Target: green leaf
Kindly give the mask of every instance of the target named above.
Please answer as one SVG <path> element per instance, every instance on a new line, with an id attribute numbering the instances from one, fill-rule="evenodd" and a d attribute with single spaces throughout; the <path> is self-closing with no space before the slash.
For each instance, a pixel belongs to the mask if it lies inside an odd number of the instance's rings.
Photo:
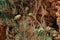
<path id="1" fill-rule="evenodd" d="M 20 19 L 21 15 L 16 15 L 14 18 L 14 20 L 16 20 Z"/>
<path id="2" fill-rule="evenodd" d="M 36 33 L 39 35 L 40 35 L 45 31 L 43 30 L 45 29 L 41 28 L 37 30 L 36 29 Z"/>
<path id="3" fill-rule="evenodd" d="M 33 13 L 30 13 L 27 15 L 33 17 L 34 16 Z"/>

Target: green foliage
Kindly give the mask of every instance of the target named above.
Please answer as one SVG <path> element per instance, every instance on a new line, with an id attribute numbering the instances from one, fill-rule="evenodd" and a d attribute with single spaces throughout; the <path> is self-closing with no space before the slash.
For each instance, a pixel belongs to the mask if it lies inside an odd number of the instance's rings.
<path id="1" fill-rule="evenodd" d="M 18 40 L 22 38 L 22 35 L 19 33 L 15 35 L 15 40 Z"/>
<path id="2" fill-rule="evenodd" d="M 4 18 L 8 18 L 9 16 L 9 14 L 4 12 L 1 12 L 1 17 Z"/>
<path id="3" fill-rule="evenodd" d="M 30 13 L 27 15 L 33 17 L 35 15 L 32 13 Z"/>
<path id="4" fill-rule="evenodd" d="M 53 37 L 54 32 L 55 31 L 51 29 L 49 32 L 51 37 L 52 35 Z"/>
<path id="5" fill-rule="evenodd" d="M 52 40 L 52 38 L 48 36 L 45 36 L 40 39 L 41 40 Z"/>
<path id="6" fill-rule="evenodd" d="M 11 19 L 12 25 L 13 27 L 17 27 L 17 25 L 16 21 L 13 20 L 15 19 Z"/>
<path id="7" fill-rule="evenodd" d="M 9 17 L 11 15 L 6 14 L 8 13 L 2 12 L 1 11 L 1 16 L 2 20 L 4 23 L 8 23 Z"/>
<path id="8" fill-rule="evenodd" d="M 6 8 L 8 8 L 9 3 L 5 0 L 0 0 L 0 10 Z"/>
<path id="9" fill-rule="evenodd" d="M 37 28 L 36 32 L 39 36 L 40 35 L 44 32 L 44 29 L 42 28 L 38 29 Z"/>
<path id="10" fill-rule="evenodd" d="M 9 13 L 1 12 L 1 18 L 4 20 L 8 19 L 13 18 L 13 15 L 7 14 Z"/>
<path id="11" fill-rule="evenodd" d="M 0 0 L 0 4 L 2 7 L 3 8 L 7 8 L 8 6 L 6 0 Z M 0 6 L 0 8 L 1 8 L 1 7 Z"/>
<path id="12" fill-rule="evenodd" d="M 14 18 L 14 20 L 16 20 L 20 19 L 21 15 L 16 15 Z"/>

